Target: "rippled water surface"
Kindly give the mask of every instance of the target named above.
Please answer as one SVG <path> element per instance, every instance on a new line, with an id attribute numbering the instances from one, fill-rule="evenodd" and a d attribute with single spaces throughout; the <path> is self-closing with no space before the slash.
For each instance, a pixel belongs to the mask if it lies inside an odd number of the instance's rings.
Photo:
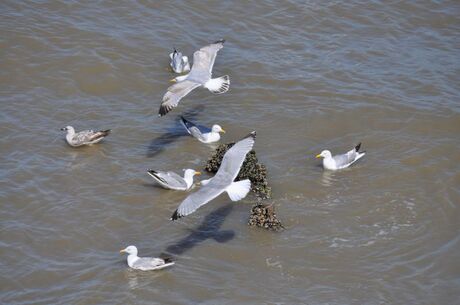
<path id="1" fill-rule="evenodd" d="M 1 233 L 0 244 L 0 303 L 5 304 L 388 304 L 456 304 L 460 298 L 460 152 L 460 5 L 458 1 L 219 1 L 2 1 L 0 8 L 0 132 Z M 187 194 L 160 189 L 146 173 L 147 168 L 179 171 L 184 168 L 202 169 L 213 148 L 186 136 L 177 119 L 180 114 L 207 126 L 219 122 L 227 131 L 222 142 L 235 141 L 255 129 L 258 134 L 255 148 L 260 160 L 267 165 L 276 210 L 287 229 L 278 234 L 246 226 L 253 195 L 235 204 L 223 195 L 183 220 L 173 223 L 167 219 Z M 223 95 L 213 95 L 204 90 L 195 90 L 172 112 L 161 119 L 155 115 L 172 74 L 168 70 L 168 54 L 175 46 L 190 56 L 199 47 L 223 37 L 228 41 L 218 55 L 214 69 L 215 75 L 231 75 L 231 90 Z M 138 245 L 140 255 L 151 256 L 167 253 L 177 261 L 175 267 L 157 272 L 130 271 L 118 250 L 130 244 Z M 344 152 L 360 141 L 368 155 L 350 169 L 334 173 L 324 172 L 314 156 L 326 147 L 334 152 Z M 75 149 L 68 146 L 59 128 L 68 125 L 81 129 L 111 128 L 114 132 L 99 145 Z"/>

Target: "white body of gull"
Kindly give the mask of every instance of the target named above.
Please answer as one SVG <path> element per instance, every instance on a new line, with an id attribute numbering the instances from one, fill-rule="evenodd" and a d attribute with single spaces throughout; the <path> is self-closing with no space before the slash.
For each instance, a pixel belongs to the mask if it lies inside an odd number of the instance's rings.
<path id="1" fill-rule="evenodd" d="M 212 70 L 215 60 L 218 51 L 223 48 L 224 40 L 220 40 L 202 48 L 194 53 L 193 64 L 190 73 L 185 75 L 176 77 L 173 81 L 178 82 L 167 89 L 167 93 L 163 96 L 162 103 L 159 110 L 159 116 L 163 116 L 177 106 L 181 99 L 194 89 L 201 86 L 206 88 L 212 92 L 218 94 L 224 93 L 228 91 L 230 83 L 229 75 L 227 75 L 217 78 L 211 78 L 212 74 Z"/>
<path id="2" fill-rule="evenodd" d="M 193 179 L 194 175 L 200 175 L 201 173 L 196 171 L 192 169 L 186 169 L 184 173 L 184 178 L 175 173 L 170 171 L 162 171 L 148 170 L 148 174 L 154 178 L 158 184 L 167 189 L 184 191 L 188 190 L 192 187 L 193 183 Z"/>
<path id="3" fill-rule="evenodd" d="M 211 129 L 205 127 L 199 126 L 187 120 L 181 116 L 181 122 L 182 124 L 189 134 L 203 143 L 211 143 L 216 142 L 220 140 L 220 133 L 226 133 L 218 124 L 213 125 Z"/>
<path id="4" fill-rule="evenodd" d="M 76 133 L 72 126 L 68 126 L 60 129 L 64 131 L 67 131 L 66 138 L 67 143 L 71 146 L 76 147 L 84 145 L 91 145 L 99 142 L 109 134 L 112 130 L 103 130 L 99 131 L 87 130 L 81 131 Z"/>
<path id="5" fill-rule="evenodd" d="M 316 155 L 316 158 L 323 158 L 323 168 L 330 170 L 337 170 L 346 168 L 361 158 L 365 155 L 364 151 L 360 152 L 361 142 L 356 147 L 344 154 L 332 156 L 331 152 L 328 150 L 323 150 L 320 154 Z"/>
<path id="6" fill-rule="evenodd" d="M 138 249 L 134 246 L 131 245 L 124 249 L 119 251 L 122 253 L 128 253 L 127 262 L 128 266 L 134 269 L 146 271 L 151 270 L 157 270 L 165 268 L 175 264 L 171 260 L 159 258 L 145 257 L 137 257 Z"/>
<path id="7" fill-rule="evenodd" d="M 170 66 L 174 73 L 182 73 L 190 71 L 190 65 L 187 56 L 183 56 L 181 52 L 177 51 L 175 47 L 173 52 L 169 54 L 170 60 Z"/>
<path id="8" fill-rule="evenodd" d="M 202 187 L 197 191 L 187 197 L 179 206 L 170 219 L 174 220 L 188 215 L 192 213 L 200 207 L 212 200 L 224 192 L 226 191 L 232 201 L 238 201 L 244 198 L 248 193 L 250 191 L 251 183 L 249 179 L 234 182 L 234 180 L 237 176 L 248 152 L 251 150 L 254 144 L 256 133 L 252 132 L 248 136 L 234 144 L 224 155 L 222 162 L 219 169 L 214 177 L 206 180 L 202 182 Z"/>

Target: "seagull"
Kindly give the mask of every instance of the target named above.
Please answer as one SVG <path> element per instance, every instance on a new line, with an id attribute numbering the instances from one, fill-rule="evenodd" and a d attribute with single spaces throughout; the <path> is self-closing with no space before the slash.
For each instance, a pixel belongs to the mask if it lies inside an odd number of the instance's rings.
<path id="1" fill-rule="evenodd" d="M 128 266 L 133 269 L 145 271 L 152 270 L 157 270 L 162 269 L 166 267 L 174 265 L 174 262 L 169 259 L 156 258 L 150 257 L 137 257 L 138 251 L 136 246 L 131 245 L 124 249 L 119 251 L 122 253 L 128 253 L 127 262 Z"/>
<path id="2" fill-rule="evenodd" d="M 211 78 L 212 74 L 212 70 L 217 53 L 223 46 L 225 40 L 219 40 L 207 46 L 203 47 L 194 53 L 193 64 L 190 73 L 177 77 L 172 80 L 177 83 L 169 87 L 166 93 L 163 97 L 159 112 L 160 117 L 166 114 L 178 105 L 180 100 L 195 88 L 202 86 L 206 88 L 213 93 L 220 94 L 227 92 L 230 84 L 230 79 L 228 75 L 217 78 Z"/>
<path id="3" fill-rule="evenodd" d="M 203 143 L 211 143 L 216 142 L 220 140 L 220 133 L 225 133 L 221 126 L 216 124 L 210 129 L 206 127 L 199 126 L 187 120 L 181 115 L 180 120 L 182 124 L 189 134 Z"/>
<path id="4" fill-rule="evenodd" d="M 172 215 L 171 220 L 176 220 L 192 213 L 200 207 L 212 200 L 224 192 L 227 192 L 232 201 L 238 201 L 246 197 L 251 187 L 251 183 L 249 179 L 234 182 L 234 180 L 237 176 L 244 161 L 247 153 L 251 150 L 255 142 L 256 132 L 254 131 L 247 136 L 233 145 L 224 155 L 222 162 L 219 169 L 214 177 L 206 181 L 200 189 L 187 197 L 179 206 Z"/>
<path id="5" fill-rule="evenodd" d="M 147 171 L 149 175 L 153 177 L 163 188 L 174 190 L 178 190 L 185 191 L 190 189 L 193 184 L 193 179 L 194 175 L 200 175 L 201 173 L 192 169 L 186 169 L 184 173 L 184 178 L 175 173 L 170 171 L 164 172 L 166 171 L 156 171 L 151 169 Z"/>
<path id="6" fill-rule="evenodd" d="M 189 72 L 190 70 L 190 65 L 188 61 L 188 57 L 186 56 L 182 56 L 182 53 L 178 51 L 174 48 L 173 52 L 169 54 L 170 60 L 170 66 L 175 73 L 180 73 Z"/>
<path id="7" fill-rule="evenodd" d="M 67 143 L 71 146 L 76 147 L 84 145 L 91 145 L 99 142 L 108 135 L 111 131 L 110 129 L 106 130 L 96 131 L 90 130 L 86 130 L 76 133 L 74 128 L 71 126 L 67 126 L 60 129 L 63 131 L 67 131 L 66 138 Z"/>
<path id="8" fill-rule="evenodd" d="M 330 170 L 337 170 L 346 168 L 361 158 L 365 155 L 365 151 L 360 152 L 361 142 L 351 150 L 344 154 L 332 156 L 331 152 L 328 150 L 323 150 L 320 154 L 316 155 L 316 158 L 323 158 L 323 168 Z"/>

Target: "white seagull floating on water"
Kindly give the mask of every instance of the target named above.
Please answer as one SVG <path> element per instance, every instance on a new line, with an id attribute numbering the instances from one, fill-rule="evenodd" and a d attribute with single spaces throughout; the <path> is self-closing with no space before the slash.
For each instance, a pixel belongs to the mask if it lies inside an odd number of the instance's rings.
<path id="1" fill-rule="evenodd" d="M 255 140 L 256 133 L 252 132 L 248 136 L 234 144 L 224 155 L 222 162 L 215 176 L 202 182 L 202 187 L 197 191 L 190 195 L 183 201 L 172 215 L 171 220 L 175 220 L 188 215 L 192 213 L 200 207 L 212 200 L 224 192 L 227 192 L 232 201 L 238 201 L 244 198 L 250 190 L 251 184 L 249 179 L 233 182 L 238 174 L 247 154 L 253 147 Z"/>
<path id="2" fill-rule="evenodd" d="M 190 65 L 187 56 L 183 56 L 181 52 L 177 51 L 175 47 L 173 52 L 169 54 L 170 60 L 170 66 L 172 70 L 176 73 L 182 73 L 190 71 Z"/>
<path id="3" fill-rule="evenodd" d="M 180 100 L 195 88 L 202 86 L 214 93 L 219 94 L 227 92 L 230 84 L 230 80 L 228 75 L 212 79 L 212 70 L 217 53 L 223 46 L 225 40 L 220 40 L 202 48 L 194 53 L 193 64 L 190 73 L 177 77 L 172 80 L 178 82 L 167 89 L 167 93 L 163 96 L 162 103 L 159 110 L 159 116 L 163 116 L 177 106 Z"/>
<path id="4" fill-rule="evenodd" d="M 323 158 L 322 162 L 325 169 L 332 170 L 337 170 L 346 168 L 361 158 L 365 155 L 365 151 L 360 152 L 361 142 L 351 150 L 344 154 L 332 156 L 331 152 L 328 150 L 323 150 L 320 154 L 316 155 L 316 158 Z"/>
<path id="5" fill-rule="evenodd" d="M 66 138 L 67 143 L 71 146 L 76 147 L 84 145 L 91 145 L 99 142 L 108 135 L 111 131 L 110 129 L 106 130 L 96 131 L 90 130 L 86 130 L 76 133 L 74 128 L 72 126 L 68 126 L 60 129 L 63 131 L 67 131 Z"/>
<path id="6" fill-rule="evenodd" d="M 184 172 L 184 178 L 175 173 L 171 171 L 163 171 L 147 170 L 148 174 L 156 180 L 158 184 L 167 189 L 184 191 L 188 190 L 192 187 L 193 183 L 193 177 L 196 175 L 201 175 L 201 173 L 192 169 L 186 169 Z"/>
<path id="7" fill-rule="evenodd" d="M 128 253 L 127 262 L 128 266 L 133 269 L 146 271 L 153 270 L 158 270 L 174 265 L 174 262 L 168 259 L 157 258 L 149 257 L 137 257 L 138 249 L 132 245 L 120 251 L 120 253 Z"/>
<path id="8" fill-rule="evenodd" d="M 220 140 L 220 133 L 225 133 L 221 126 L 217 124 L 213 125 L 211 129 L 206 127 L 201 126 L 197 126 L 197 125 L 187 120 L 181 116 L 181 122 L 182 124 L 189 134 L 203 143 L 211 143 L 216 142 Z"/>

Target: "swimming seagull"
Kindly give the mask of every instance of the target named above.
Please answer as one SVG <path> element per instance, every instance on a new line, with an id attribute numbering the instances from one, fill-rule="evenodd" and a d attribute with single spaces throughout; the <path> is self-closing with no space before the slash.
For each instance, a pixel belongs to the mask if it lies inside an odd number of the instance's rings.
<path id="1" fill-rule="evenodd" d="M 174 265 L 174 262 L 169 259 L 156 258 L 148 257 L 137 257 L 138 251 L 137 247 L 132 245 L 120 251 L 120 253 L 128 253 L 127 262 L 128 266 L 134 269 L 146 271 L 151 270 L 157 270 L 162 269 L 166 267 Z"/>
<path id="2" fill-rule="evenodd" d="M 214 93 L 219 94 L 227 92 L 230 84 L 230 80 L 228 75 L 212 79 L 212 70 L 217 53 L 223 46 L 225 40 L 219 40 L 207 46 L 203 47 L 194 53 L 193 64 L 190 73 L 182 76 L 179 76 L 172 80 L 177 83 L 169 87 L 165 95 L 163 96 L 162 103 L 159 110 L 159 116 L 163 116 L 177 106 L 180 100 L 195 88 L 202 86 Z"/>
<path id="3" fill-rule="evenodd" d="M 227 192 L 232 201 L 238 201 L 246 197 L 251 187 L 251 183 L 249 179 L 234 182 L 234 180 L 237 176 L 244 161 L 247 153 L 251 150 L 255 142 L 256 132 L 254 131 L 246 137 L 235 144 L 225 153 L 219 169 L 214 177 L 207 180 L 199 190 L 191 194 L 183 201 L 172 215 L 171 220 L 176 220 L 192 213 L 200 207 L 218 196 L 223 192 Z"/>
<path id="4" fill-rule="evenodd" d="M 328 150 L 323 150 L 320 154 L 316 155 L 316 158 L 323 158 L 323 168 L 330 170 L 336 170 L 343 169 L 348 167 L 355 162 L 365 155 L 365 151 L 360 152 L 361 142 L 351 150 L 344 154 L 332 156 L 331 152 Z"/>
<path id="5" fill-rule="evenodd" d="M 187 56 L 183 56 L 181 52 L 177 51 L 175 47 L 173 52 L 169 54 L 170 60 L 170 66 L 175 73 L 182 73 L 190 71 L 190 65 L 188 61 L 188 57 Z"/>
<path id="6" fill-rule="evenodd" d="M 220 140 L 220 133 L 225 133 L 225 130 L 222 129 L 221 126 L 216 124 L 210 129 L 206 127 L 199 126 L 187 120 L 181 115 L 181 122 L 182 124 L 189 134 L 203 143 L 211 143 L 216 142 Z"/>
<path id="7" fill-rule="evenodd" d="M 192 169 L 186 169 L 184 173 L 184 178 L 175 173 L 170 171 L 164 172 L 166 171 L 156 171 L 151 169 L 147 171 L 149 175 L 153 177 L 161 186 L 167 189 L 176 190 L 180 190 L 184 191 L 190 189 L 193 184 L 193 179 L 194 175 L 200 175 L 201 173 L 196 171 Z"/>
<path id="8" fill-rule="evenodd" d="M 111 131 L 110 129 L 106 130 L 96 131 L 90 130 L 86 130 L 76 133 L 74 128 L 71 126 L 67 126 L 60 129 L 63 131 L 67 131 L 66 138 L 67 143 L 71 146 L 76 147 L 84 145 L 91 145 L 99 142 L 108 135 Z"/>

